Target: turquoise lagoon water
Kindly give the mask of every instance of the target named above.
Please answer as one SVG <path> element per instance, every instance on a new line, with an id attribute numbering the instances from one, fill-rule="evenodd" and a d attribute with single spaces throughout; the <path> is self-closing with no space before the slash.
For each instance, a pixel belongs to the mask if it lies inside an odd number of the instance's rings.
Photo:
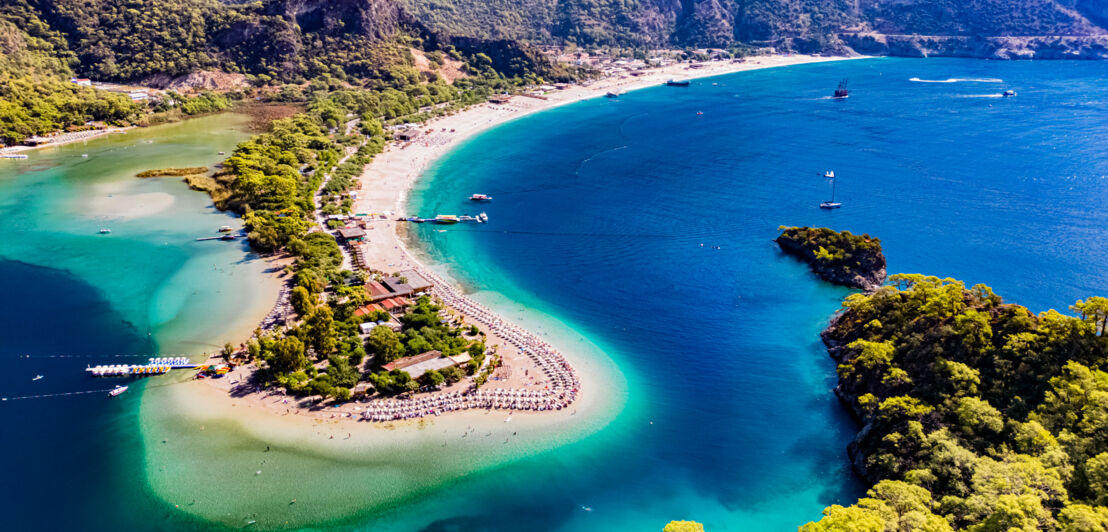
<path id="1" fill-rule="evenodd" d="M 590 338 L 627 378 L 611 384 L 622 406 L 608 425 L 586 438 L 553 450 L 511 453 L 510 460 L 437 486 L 413 483 L 404 451 L 328 461 L 306 452 L 285 482 L 316 472 L 334 482 L 311 481 L 316 498 L 351 504 L 350 493 L 363 497 L 363 510 L 339 520 L 322 505 L 297 504 L 293 527 L 326 517 L 327 527 L 358 530 L 507 531 L 659 530 L 670 519 L 699 519 L 711 530 L 781 530 L 817 518 L 825 504 L 852 502 L 863 490 L 848 471 L 845 447 L 857 429 L 833 397 L 834 368 L 817 335 L 848 291 L 822 283 L 771 243 L 779 225 L 823 225 L 876 235 L 883 240 L 891 271 L 921 272 L 989 283 L 1003 296 L 1039 311 L 1105 292 L 1108 153 L 1108 63 L 879 59 L 764 70 L 695 81 L 688 89 L 660 87 L 560 108 L 509 123 L 471 140 L 434 166 L 413 195 L 411 209 L 420 214 L 489 212 L 487 226 L 420 227 L 415 238 L 425 253 L 486 301 L 515 316 L 534 319 L 533 308 L 566 324 L 542 326 L 567 351 L 577 346 L 566 327 Z M 229 285 L 255 266 L 242 249 L 199 247 L 186 239 L 224 223 L 203 199 L 160 227 L 157 215 L 114 221 L 83 215 L 75 198 L 113 192 L 85 187 L 78 160 L 41 161 L 39 167 L 0 175 L 0 215 L 9 231 L 0 247 L 3 270 L 21 307 L 5 309 L 0 352 L 13 370 L 3 376 L 4 396 L 94 388 L 65 360 L 14 358 L 24 352 L 114 352 L 204 342 L 201 318 L 169 319 L 234 302 Z M 179 529 L 213 526 L 149 494 L 133 394 L 113 403 L 92 396 L 1 404 L 8 454 L 25 457 L 6 478 L 4 510 L 21 529 L 78 528 Z M 270 489 L 229 474 L 204 483 L 191 478 L 176 493 L 239 499 L 245 516 Z M 142 267 L 108 256 L 94 232 L 107 222 L 118 237 L 148 232 L 117 251 L 143 257 Z M 230 429 L 207 427 L 222 453 L 259 453 L 263 445 Z M 161 153 L 177 165 L 204 164 L 218 141 L 195 140 L 196 158 Z M 829 168 L 839 173 L 837 212 L 816 208 L 831 193 L 820 174 Z M 846 102 L 826 99 L 841 77 L 850 77 L 853 94 Z M 182 460 L 221 460 L 187 444 L 178 453 Z M 494 202 L 477 207 L 464 199 L 475 192 L 492 194 Z M 378 500 L 364 484 L 391 476 L 401 480 L 378 487 Z M 209 288 L 193 297 L 177 280 Z M 419 470 L 432 477 L 438 465 L 431 456 Z M 185 275 L 168 264 L 202 264 Z M 233 529 L 246 521 L 210 517 Z M 218 271 L 238 259 L 245 270 Z M 998 97 L 1007 87 L 1020 93 L 1014 99 Z M 31 384 L 30 375 L 46 372 L 47 379 Z M 173 475 L 150 476 L 171 484 Z M 65 516 L 50 509 L 68 504 Z"/>
<path id="2" fill-rule="evenodd" d="M 276 299 L 262 274 L 264 266 L 239 243 L 194 241 L 237 220 L 214 209 L 206 195 L 190 191 L 179 178 L 137 180 L 133 174 L 149 168 L 212 165 L 247 136 L 245 115 L 219 115 L 31 152 L 29 159 L 0 164 L 0 277 L 5 281 L 5 304 L 0 307 L 0 386 L 3 454 L 7 457 L 0 506 L 7 530 L 138 530 L 196 523 L 162 503 L 146 489 L 138 415 L 144 385 L 159 386 L 172 382 L 165 378 L 132 384 L 132 391 L 109 401 L 104 391 L 114 383 L 90 379 L 83 370 L 87 364 L 142 362 L 154 352 L 192 354 L 216 349 L 241 316 L 266 299 Z M 92 391 L 96 393 L 46 398 L 15 399 L 24 396 Z M 110 228 L 111 235 L 99 235 L 99 228 Z"/>

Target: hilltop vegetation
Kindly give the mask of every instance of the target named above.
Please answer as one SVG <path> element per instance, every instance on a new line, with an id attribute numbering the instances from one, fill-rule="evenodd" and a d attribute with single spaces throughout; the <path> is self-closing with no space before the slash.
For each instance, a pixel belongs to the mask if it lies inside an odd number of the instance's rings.
<path id="1" fill-rule="evenodd" d="M 30 136 L 44 134 L 72 126 L 79 126 L 90 120 L 119 121 L 134 117 L 142 109 L 126 96 L 78 86 L 67 81 L 77 60 L 67 47 L 64 38 L 23 5 L 0 5 L 0 144 L 14 143 Z"/>
<path id="2" fill-rule="evenodd" d="M 1105 530 L 1108 525 L 1108 337 L 1108 299 L 1096 297 L 1073 304 L 1074 318 L 1051 310 L 1035 315 L 1022 306 L 1005 303 L 984 284 L 967 289 L 962 282 L 919 275 L 893 275 L 889 285 L 871 294 L 852 294 L 823 337 L 833 357 L 839 362 L 836 393 L 864 425 L 849 449 L 855 471 L 874 486 L 866 497 L 849 507 L 827 507 L 823 520 L 802 527 L 803 531 L 846 530 Z"/>
<path id="3" fill-rule="evenodd" d="M 455 44 L 448 35 L 431 32 L 390 0 L 269 0 L 231 5 L 213 0 L 123 0 L 116 2 L 87 2 L 83 0 L 12 0 L 9 10 L 32 14 L 49 29 L 57 54 L 64 56 L 78 74 L 104 81 L 137 81 L 157 75 L 177 76 L 207 69 L 246 74 L 256 81 L 302 82 L 326 74 L 342 79 L 378 79 L 390 82 L 405 76 L 412 62 L 406 46 L 439 50 L 455 50 L 464 57 L 483 52 L 495 61 L 515 62 L 532 73 L 551 68 L 528 50 L 508 47 L 485 47 L 483 42 L 463 40 Z"/>
<path id="4" fill-rule="evenodd" d="M 884 282 L 886 274 L 886 263 L 879 240 L 868 235 L 854 235 L 847 231 L 837 232 L 828 228 L 788 227 L 781 226 L 782 234 L 775 240 L 783 250 L 804 260 L 810 265 L 813 271 L 826 281 L 851 287 L 875 290 Z"/>
<path id="5" fill-rule="evenodd" d="M 516 42 L 454 37 L 429 30 L 390 0 L 269 0 L 231 5 L 212 0 L 124 0 L 117 2 L 89 2 L 82 0 L 10 0 L 0 7 L 0 139 L 8 143 L 90 121 L 157 123 L 185 116 L 227 109 L 243 93 L 186 95 L 173 93 L 150 108 L 123 95 L 70 84 L 69 76 L 163 86 L 201 72 L 228 72 L 257 86 L 292 84 L 302 85 L 317 78 L 372 90 L 399 89 L 422 85 L 432 92 L 443 92 L 447 86 L 433 70 L 417 70 L 414 54 L 451 58 L 483 87 L 489 78 L 533 82 L 542 78 L 567 79 L 568 75 L 530 48 Z M 472 88 L 472 81 L 463 81 L 460 89 Z M 407 100 L 418 104 L 418 96 Z M 158 114 L 142 116 L 148 110 Z"/>

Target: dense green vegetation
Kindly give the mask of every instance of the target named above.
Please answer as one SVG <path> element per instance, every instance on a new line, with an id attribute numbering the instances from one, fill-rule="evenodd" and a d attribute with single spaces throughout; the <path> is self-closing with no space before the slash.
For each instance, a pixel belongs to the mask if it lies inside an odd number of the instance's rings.
<path id="1" fill-rule="evenodd" d="M 863 269 L 862 259 L 881 251 L 880 240 L 867 234 L 854 235 L 848 231 L 839 232 L 828 228 L 790 227 L 780 227 L 782 234 L 778 237 L 778 241 L 793 244 L 803 250 L 807 258 L 828 266 L 849 271 Z"/>
<path id="2" fill-rule="evenodd" d="M 1097 297 L 1075 303 L 1076 318 L 1051 310 L 1035 315 L 1022 306 L 1007 304 L 983 284 L 967 289 L 962 282 L 919 275 L 893 275 L 888 285 L 872 294 L 852 294 L 823 338 L 839 363 L 837 393 L 865 425 L 849 449 L 856 471 L 875 486 L 852 507 L 831 506 L 821 521 L 804 526 L 801 530 L 1105 530 L 1108 525 L 1108 350 L 1108 299 Z"/>
<path id="3" fill-rule="evenodd" d="M 422 22 L 433 28 L 452 34 L 495 39 L 521 39 L 533 42 L 553 42 L 550 30 L 554 20 L 555 0 L 493 0 L 471 1 L 447 0 L 400 0 L 406 10 L 412 13 Z"/>
<path id="4" fill-rule="evenodd" d="M 814 271 L 827 281 L 854 287 L 874 289 L 884 281 L 886 261 L 881 250 L 880 240 L 872 237 L 868 234 L 854 235 L 848 231 L 839 232 L 828 228 L 790 227 L 778 227 L 783 232 L 776 240 L 782 249 L 789 253 L 797 256 L 809 263 Z"/>
<path id="5" fill-rule="evenodd" d="M 324 285 L 316 275 L 319 265 L 306 265 L 298 272 L 293 301 L 301 318 L 300 322 L 288 330 L 262 334 L 248 344 L 249 353 L 266 364 L 265 379 L 296 394 L 328 396 L 340 401 L 349 400 L 351 388 L 360 381 L 370 382 L 378 393 L 389 394 L 414 391 L 423 386 L 433 386 L 460 381 L 468 371 L 471 375 L 480 368 L 484 358 L 485 347 L 479 336 L 467 337 L 463 328 L 450 325 L 439 317 L 440 308 L 425 296 L 418 299 L 406 315 L 401 316 L 402 329 L 399 333 L 386 326 L 375 326 L 364 342 L 358 334 L 358 325 L 363 322 L 390 319 L 387 314 L 355 316 L 351 310 L 364 304 L 366 295 L 362 286 L 333 285 L 327 303 L 322 303 Z M 464 370 L 452 367 L 437 371 L 429 371 L 416 380 L 402 370 L 385 371 L 382 366 L 400 357 L 420 354 L 436 349 L 446 356 L 468 351 L 474 358 Z M 333 241 L 323 233 L 313 233 L 304 238 L 307 245 L 317 247 L 302 257 L 318 257 L 339 252 Z"/>
<path id="6" fill-rule="evenodd" d="M 115 2 L 89 2 L 82 0 L 9 0 L 11 11 L 37 18 L 51 34 L 53 45 L 78 73 L 99 80 L 139 80 L 153 76 L 177 76 L 201 70 L 216 70 L 246 74 L 262 84 L 272 81 L 299 82 L 326 75 L 353 80 L 383 80 L 390 83 L 408 74 L 396 69 L 413 65 L 407 47 L 453 49 L 450 37 L 431 33 L 392 2 L 368 2 L 356 0 L 311 0 L 293 3 L 282 0 L 236 3 L 225 3 L 214 0 L 123 0 Z M 482 52 L 506 62 L 517 61 L 525 71 L 537 72 L 550 68 L 534 52 L 505 44 L 487 49 L 485 42 L 458 41 L 456 48 L 466 57 Z M 523 73 L 499 69 L 510 76 Z"/>
<path id="7" fill-rule="evenodd" d="M 322 182 L 323 173 L 328 172 L 340 157 L 339 147 L 329 137 L 321 115 L 317 113 L 306 113 L 289 118 L 273 121 L 269 132 L 254 137 L 238 146 L 215 179 L 229 190 L 229 195 L 217 206 L 242 212 L 252 245 L 261 251 L 273 251 L 289 243 L 292 238 L 304 235 L 310 226 L 309 217 L 314 208 L 312 197 Z"/>
<path id="8" fill-rule="evenodd" d="M 67 82 L 71 75 L 87 76 L 100 81 L 136 81 L 157 84 L 168 83 L 172 77 L 206 69 L 244 74 L 255 86 L 323 80 L 324 84 L 367 88 L 386 100 L 372 116 L 388 120 L 420 114 L 424 118 L 455 110 L 492 92 L 539 81 L 544 74 L 563 79 L 567 74 L 554 68 L 536 52 L 517 43 L 462 39 L 431 33 L 391 2 L 319 1 L 294 4 L 278 0 L 230 5 L 212 0 L 126 0 L 119 2 L 86 2 L 82 0 L 11 0 L 0 7 L 0 124 L 0 139 L 8 143 L 93 120 L 148 125 L 226 109 L 243 93 L 184 95 L 170 91 L 165 98 L 153 100 L 146 117 L 147 104 L 131 102 L 126 95 L 101 91 Z M 451 85 L 442 81 L 436 73 L 416 70 L 412 50 L 446 54 L 464 62 L 472 77 Z"/>
<path id="9" fill-rule="evenodd" d="M 154 107 L 155 111 L 178 109 L 185 115 L 196 115 L 216 112 L 225 110 L 231 107 L 234 99 L 241 99 L 241 94 L 235 93 L 231 95 L 208 92 L 204 92 L 194 96 L 182 95 L 173 91 L 168 91 L 163 99 Z"/>
<path id="10" fill-rule="evenodd" d="M 156 177 L 177 176 L 183 176 L 199 174 L 205 174 L 210 170 L 206 167 L 186 167 L 184 168 L 170 168 L 156 169 L 139 172 L 135 177 L 144 178 Z"/>
<path id="11" fill-rule="evenodd" d="M 349 213 L 353 204 L 347 193 L 357 185 L 356 179 L 375 155 L 383 150 L 387 138 L 383 122 L 405 122 L 425 119 L 436 113 L 447 112 L 486 99 L 488 94 L 514 87 L 518 80 L 509 80 L 490 69 L 485 69 L 480 76 L 459 80 L 452 85 L 440 79 L 422 84 L 417 77 L 407 85 L 381 87 L 373 90 L 351 89 L 328 75 L 302 86 L 288 85 L 270 97 L 275 101 L 303 103 L 307 106 L 306 112 L 270 123 L 269 131 L 240 144 L 214 177 L 190 179 L 190 187 L 209 192 L 219 208 L 234 210 L 243 214 L 251 243 L 259 251 L 273 251 L 288 245 L 307 232 L 315 205 L 313 195 L 324 183 L 324 174 L 332 176 L 323 189 L 322 208 L 324 214 Z M 342 164 L 338 164 L 348 148 L 353 151 Z M 346 126 L 355 122 L 358 126 L 347 135 Z"/>
<path id="12" fill-rule="evenodd" d="M 127 96 L 77 85 L 51 77 L 13 76 L 9 73 L 0 72 L 0 144 L 15 144 L 30 136 L 52 133 L 66 128 L 83 126 L 87 121 L 105 121 L 109 123 L 119 123 L 136 117 L 143 106 L 131 102 Z"/>
<path id="13" fill-rule="evenodd" d="M 37 9 L 52 26 L 63 30 L 71 48 L 80 59 L 79 73 L 102 80 L 133 80 L 156 73 L 175 75 L 213 66 L 216 60 L 202 48 L 211 29 L 226 22 L 226 12 L 216 0 L 126 0 L 107 2 L 88 2 L 77 0 L 21 0 Z"/>
<path id="14" fill-rule="evenodd" d="M 127 96 L 79 86 L 68 81 L 77 58 L 69 51 L 61 34 L 52 29 L 24 4 L 0 4 L 0 144 L 14 144 L 30 136 L 44 134 L 83 124 L 91 120 L 117 122 L 134 118 L 142 107 L 131 102 Z"/>
<path id="15" fill-rule="evenodd" d="M 273 121 L 268 131 L 240 144 L 213 178 L 190 176 L 190 185 L 209 192 L 220 207 L 242 212 L 252 246 L 265 252 L 283 249 L 297 258 L 293 268 L 295 286 L 289 300 L 300 320 L 289 329 L 260 334 L 249 345 L 250 354 L 265 363 L 267 380 L 297 394 L 323 395 L 340 400 L 349 399 L 351 387 L 365 377 L 380 393 L 399 393 L 460 380 L 465 373 L 455 368 L 429 372 L 416 381 L 402 371 L 383 371 L 380 366 L 398 358 L 436 350 L 448 356 L 466 351 L 475 358 L 465 370 L 474 374 L 483 363 L 485 346 L 476 335 L 442 321 L 439 307 L 422 297 L 401 320 L 402 330 L 398 333 L 385 326 L 376 326 L 363 344 L 357 326 L 367 320 L 389 320 L 387 313 L 356 316 L 354 311 L 367 303 L 363 274 L 340 270 L 343 255 L 333 237 L 323 232 L 307 233 L 313 222 L 314 193 L 322 187 L 322 210 L 325 214 L 350 212 L 352 202 L 347 194 L 355 186 L 364 166 L 383 149 L 387 137 L 381 119 L 404 120 L 428 106 L 462 102 L 507 81 L 493 74 L 460 88 L 437 81 L 398 88 L 388 87 L 370 91 L 347 89 L 325 77 L 304 86 L 286 86 L 273 100 L 304 103 L 308 110 L 289 118 Z M 374 355 L 371 363 L 366 364 L 366 353 Z"/>

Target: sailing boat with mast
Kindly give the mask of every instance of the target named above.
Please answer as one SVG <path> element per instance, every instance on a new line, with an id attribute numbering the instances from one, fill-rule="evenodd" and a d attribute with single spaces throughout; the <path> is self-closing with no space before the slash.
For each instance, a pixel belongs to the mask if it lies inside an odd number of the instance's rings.
<path id="1" fill-rule="evenodd" d="M 835 183 L 836 177 L 834 171 L 827 171 L 824 175 L 824 177 L 830 179 L 832 187 L 832 192 L 831 199 L 828 201 L 821 202 L 819 206 L 822 209 L 835 209 L 839 208 L 843 205 L 839 202 L 835 202 L 834 196 L 835 192 Z"/>

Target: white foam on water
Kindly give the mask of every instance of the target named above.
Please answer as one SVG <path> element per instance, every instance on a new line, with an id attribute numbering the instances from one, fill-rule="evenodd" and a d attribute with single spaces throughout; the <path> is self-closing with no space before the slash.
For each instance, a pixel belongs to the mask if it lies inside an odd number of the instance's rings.
<path id="1" fill-rule="evenodd" d="M 942 80 L 935 80 L 923 79 L 916 77 L 912 77 L 908 81 L 923 83 L 999 83 L 1003 83 L 1003 80 L 998 78 L 950 78 Z"/>

